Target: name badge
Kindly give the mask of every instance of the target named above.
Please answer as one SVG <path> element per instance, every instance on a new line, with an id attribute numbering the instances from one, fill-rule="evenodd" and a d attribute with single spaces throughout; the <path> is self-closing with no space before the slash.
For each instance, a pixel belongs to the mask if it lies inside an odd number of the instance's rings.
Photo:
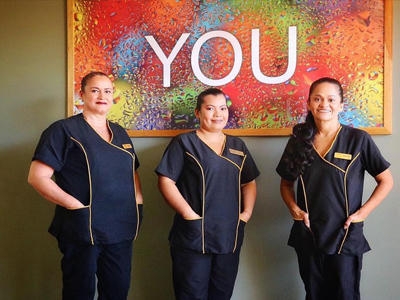
<path id="1" fill-rule="evenodd" d="M 352 155 L 350 154 L 341 153 L 335 152 L 334 157 L 339 159 L 350 160 L 352 159 Z"/>
<path id="2" fill-rule="evenodd" d="M 131 149 L 132 147 L 132 145 L 130 144 L 122 144 L 122 147 L 125 149 Z"/>
<path id="3" fill-rule="evenodd" d="M 240 156 L 244 156 L 244 153 L 241 151 L 229 148 L 229 152 L 232 154 L 238 155 Z"/>

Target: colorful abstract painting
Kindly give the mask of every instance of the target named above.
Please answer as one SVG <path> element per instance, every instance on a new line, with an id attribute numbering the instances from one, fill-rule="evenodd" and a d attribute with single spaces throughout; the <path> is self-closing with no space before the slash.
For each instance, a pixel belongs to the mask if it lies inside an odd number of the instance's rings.
<path id="1" fill-rule="evenodd" d="M 274 1 L 206 0 L 70 0 L 69 5 L 70 62 L 69 75 L 73 77 L 73 84 L 70 88 L 71 114 L 81 113 L 83 103 L 79 97 L 80 79 L 90 71 L 102 71 L 110 75 L 115 86 L 114 100 L 115 104 L 107 117 L 127 129 L 131 135 L 152 136 L 172 135 L 199 126 L 194 114 L 196 96 L 210 85 L 222 89 L 229 98 L 228 102 L 230 115 L 227 127 L 231 133 L 238 135 L 257 135 L 288 134 L 292 126 L 303 121 L 307 112 L 306 105 L 310 83 L 323 76 L 334 77 L 341 82 L 345 90 L 345 107 L 340 117 L 342 123 L 361 128 L 385 128 L 386 117 L 384 113 L 385 98 L 384 85 L 387 75 L 385 68 L 385 2 L 381 0 L 278 0 Z"/>

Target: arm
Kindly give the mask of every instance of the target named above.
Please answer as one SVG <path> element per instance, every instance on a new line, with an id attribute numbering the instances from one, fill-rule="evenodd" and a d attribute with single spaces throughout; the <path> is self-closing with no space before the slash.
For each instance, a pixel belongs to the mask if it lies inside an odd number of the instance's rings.
<path id="1" fill-rule="evenodd" d="M 307 213 L 300 209 L 295 200 L 294 183 L 295 182 L 284 180 L 286 179 L 281 179 L 280 188 L 281 195 L 292 216 L 294 220 L 303 220 L 306 226 L 310 227 L 309 217 Z"/>
<path id="2" fill-rule="evenodd" d="M 255 180 L 251 181 L 251 182 L 244 184 L 241 185 L 242 202 L 243 206 L 243 210 L 240 214 L 239 218 L 247 223 L 251 217 L 252 215 L 256 199 L 256 184 Z"/>
<path id="3" fill-rule="evenodd" d="M 38 160 L 34 160 L 31 164 L 28 177 L 28 183 L 34 187 L 36 191 L 38 191 L 40 195 L 49 201 L 69 209 L 76 209 L 84 207 L 82 203 L 72 196 L 62 190 L 51 178 L 55 170 L 51 167 Z"/>
<path id="4" fill-rule="evenodd" d="M 142 193 L 140 181 L 138 172 L 136 170 L 135 173 L 135 181 L 136 193 L 135 198 L 136 196 L 136 202 L 139 204 L 143 204 L 143 195 Z"/>
<path id="5" fill-rule="evenodd" d="M 374 178 L 377 183 L 377 185 L 374 190 L 370 197 L 360 209 L 353 214 L 349 216 L 344 225 L 344 229 L 348 228 L 352 222 L 359 222 L 364 221 L 373 210 L 381 203 L 391 190 L 393 186 L 393 179 L 389 168 L 381 173 L 374 177 Z"/>
<path id="6" fill-rule="evenodd" d="M 197 214 L 193 210 L 183 197 L 177 187 L 174 181 L 167 177 L 159 174 L 158 181 L 158 187 L 168 205 L 185 219 L 197 219 L 202 218 Z"/>

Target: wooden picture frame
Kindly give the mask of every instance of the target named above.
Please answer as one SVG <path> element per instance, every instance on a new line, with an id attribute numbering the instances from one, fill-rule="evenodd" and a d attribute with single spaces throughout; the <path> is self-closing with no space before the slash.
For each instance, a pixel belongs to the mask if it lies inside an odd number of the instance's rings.
<path id="1" fill-rule="evenodd" d="M 308 88 L 312 81 L 323 76 L 335 77 L 345 85 L 345 109 L 340 122 L 364 129 L 371 134 L 392 134 L 392 54 L 393 0 L 362 0 L 358 8 L 340 5 L 348 1 L 336 1 L 317 12 L 319 0 L 309 8 L 302 6 L 295 1 L 280 7 L 271 1 L 223 1 L 199 1 L 196 8 L 195 1 L 187 0 L 140 1 L 136 0 L 67 0 L 68 73 L 67 78 L 68 116 L 78 113 L 82 105 L 78 95 L 79 83 L 83 75 L 91 71 L 102 71 L 113 77 L 117 92 L 115 98 L 118 108 L 110 114 L 110 120 L 119 123 L 126 128 L 131 137 L 174 136 L 197 127 L 194 115 L 195 96 L 202 90 L 210 86 L 221 88 L 229 97 L 230 116 L 225 133 L 241 136 L 281 136 L 290 134 L 292 126 L 303 121 L 307 112 L 306 107 Z M 169 78 L 167 58 L 172 58 L 174 48 L 176 57 L 169 64 Z M 290 71 L 294 57 L 296 62 L 294 70 Z M 281 83 L 270 83 L 279 79 Z M 141 54 L 135 47 L 142 49 Z"/>

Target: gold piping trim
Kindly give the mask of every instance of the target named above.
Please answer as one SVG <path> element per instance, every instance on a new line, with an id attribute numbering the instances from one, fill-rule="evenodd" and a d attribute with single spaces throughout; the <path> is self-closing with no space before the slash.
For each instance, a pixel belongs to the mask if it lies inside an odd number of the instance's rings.
<path id="1" fill-rule="evenodd" d="M 306 212 L 310 217 L 308 206 L 308 202 L 305 187 L 302 175 L 300 175 L 300 178 L 302 186 L 304 198 L 304 200 L 306 208 Z M 311 227 L 308 227 L 309 230 L 313 238 L 314 244 L 315 246 L 316 244 L 315 237 L 312 230 L 311 231 Z M 305 221 L 302 219 L 297 219 L 297 221 Z M 294 220 L 296 220 L 295 218 Z"/>
<path id="2" fill-rule="evenodd" d="M 135 155 L 125 149 L 113 144 L 112 143 L 114 136 L 114 134 L 109 124 L 109 122 L 107 119 L 107 127 L 108 127 L 111 134 L 110 142 L 103 139 L 107 144 L 108 144 L 119 150 L 123 151 L 128 154 L 132 157 L 133 180 L 135 199 L 135 203 L 137 215 L 137 222 L 136 231 L 135 235 L 134 240 L 137 238 L 139 230 L 139 221 L 140 219 L 139 208 L 138 204 L 136 200 L 137 192 L 135 180 Z M 94 245 L 94 244 L 91 225 L 92 214 L 91 210 L 92 198 L 92 188 L 90 171 L 89 162 L 87 156 L 87 154 L 82 144 L 78 141 L 72 137 L 71 138 L 77 143 L 78 143 L 84 152 L 86 158 L 88 169 L 90 189 L 90 203 L 89 207 L 90 219 L 89 221 L 90 225 L 90 229 L 89 227 L 91 237 L 92 245 Z M 85 120 L 87 119 L 84 119 L 95 132 L 99 135 L 90 124 L 90 123 Z"/>
<path id="3" fill-rule="evenodd" d="M 323 156 L 324 157 L 329 153 L 335 143 L 337 139 L 338 135 L 342 128 L 341 124 L 336 134 L 334 139 L 331 144 L 329 148 L 325 153 Z"/>
<path id="4" fill-rule="evenodd" d="M 313 144 L 314 149 L 319 156 L 323 161 L 336 168 L 342 172 L 345 173 L 345 172 L 346 171 L 341 168 L 330 162 L 322 156 L 321 155 L 317 150 Z"/>
<path id="5" fill-rule="evenodd" d="M 240 166 L 231 160 L 221 154 L 224 152 L 226 145 L 226 135 L 224 135 L 224 143 L 220 154 L 219 154 L 215 151 L 203 140 L 197 135 L 197 133 L 196 132 L 197 137 L 209 148 L 218 156 L 228 161 L 233 164 L 240 170 L 241 168 Z"/>
<path id="6" fill-rule="evenodd" d="M 133 179 L 134 189 L 135 198 L 135 202 L 137 217 L 136 233 L 134 239 L 135 241 L 137 237 L 139 232 L 140 220 L 139 205 L 137 202 L 137 192 L 135 178 L 135 155 L 130 152 L 127 150 L 116 145 L 112 143 L 114 136 L 114 134 L 109 124 L 109 122 L 107 119 L 107 125 L 111 134 L 111 136 L 110 141 L 104 141 L 113 147 L 120 150 L 125 152 L 131 156 L 132 158 Z"/>
<path id="7" fill-rule="evenodd" d="M 365 219 L 361 219 L 363 220 L 353 221 L 350 223 L 361 223 L 365 221 Z"/>
<path id="8" fill-rule="evenodd" d="M 87 205 L 82 207 L 76 208 L 70 208 L 66 207 L 67 209 L 72 211 L 73 210 L 81 210 L 82 209 L 89 208 L 89 205 Z"/>
<path id="9" fill-rule="evenodd" d="M 140 219 L 139 205 L 137 201 L 137 192 L 135 178 L 136 180 L 135 171 L 135 156 L 131 154 L 133 159 L 132 161 L 133 177 L 133 181 L 135 198 L 135 202 L 137 217 L 136 233 L 134 239 L 135 241 L 139 233 Z"/>
<path id="10" fill-rule="evenodd" d="M 338 169 L 344 173 L 345 173 L 345 171 L 339 167 L 325 159 L 325 156 L 329 153 L 336 141 L 340 131 L 341 131 L 342 127 L 341 125 L 337 132 L 334 139 L 331 144 L 329 148 L 322 157 L 322 155 L 321 155 L 315 147 L 314 143 L 313 146 L 313 147 L 316 152 L 320 157 L 322 160 L 334 167 Z"/>
<path id="11" fill-rule="evenodd" d="M 135 179 L 135 159 L 136 159 L 135 155 L 130 152 L 127 150 L 116 145 L 111 143 L 113 138 L 113 133 L 110 127 L 111 134 L 112 132 L 112 137 L 110 141 L 110 142 L 105 141 L 113 147 L 127 153 L 128 154 L 132 157 L 132 161 L 133 177 L 134 190 L 135 198 L 135 203 L 137 215 L 137 220 L 136 231 L 134 239 L 135 241 L 137 237 L 139 232 L 140 220 L 139 204 L 137 202 L 137 191 Z"/>
<path id="12" fill-rule="evenodd" d="M 224 133 L 224 139 L 223 144 L 222 146 L 221 151 L 222 152 L 218 153 L 203 140 L 197 133 L 196 131 L 196 136 L 209 148 L 213 151 L 216 155 L 221 156 L 222 153 L 224 152 L 226 144 L 226 136 Z"/>
<path id="13" fill-rule="evenodd" d="M 349 215 L 349 207 L 347 193 L 347 185 L 346 181 L 348 172 L 351 166 L 358 157 L 359 157 L 360 153 L 358 153 L 350 163 L 347 168 L 345 173 L 344 180 L 345 198 L 346 212 L 346 216 L 348 219 Z M 341 253 L 343 246 L 347 237 L 348 232 L 351 225 L 346 229 L 346 233 L 343 239 L 340 247 L 338 253 L 339 254 Z"/>
<path id="14" fill-rule="evenodd" d="M 240 171 L 242 167 L 241 167 L 237 164 L 228 158 L 221 155 L 218 156 L 226 160 L 234 165 L 235 165 Z M 247 156 L 246 154 L 245 157 Z"/>
<path id="15" fill-rule="evenodd" d="M 224 151 L 226 146 L 226 135 L 224 135 L 224 141 L 220 154 L 221 156 Z"/>
<path id="16" fill-rule="evenodd" d="M 307 214 L 309 214 L 308 205 L 307 197 L 305 189 L 304 181 L 303 180 L 302 175 L 300 175 L 301 184 L 302 184 L 303 193 L 305 201 L 306 210 Z"/>
<path id="17" fill-rule="evenodd" d="M 203 186 L 203 197 L 202 202 L 203 200 L 202 213 L 202 251 L 204 255 L 205 253 L 205 237 L 204 228 L 205 210 L 205 180 L 204 171 L 201 165 L 197 159 L 191 154 L 188 152 L 186 152 L 186 154 L 193 158 L 198 165 L 200 169 L 202 174 Z"/>
<path id="18" fill-rule="evenodd" d="M 235 241 L 233 250 L 233 254 L 236 250 L 237 246 L 238 234 L 240 222 L 241 203 L 241 174 L 243 167 L 245 161 L 247 157 L 247 155 L 245 155 L 240 168 L 239 169 L 238 180 L 239 184 L 238 185 L 239 193 L 239 197 L 238 202 L 239 200 L 238 207 L 238 216 L 239 216 L 236 229 Z M 247 223 L 246 221 L 245 223 Z"/>
<path id="19" fill-rule="evenodd" d="M 111 134 L 111 137 L 109 142 L 111 143 L 113 141 L 114 135 L 112 130 L 109 124 L 109 122 L 107 119 L 107 127 L 108 127 Z"/>
<path id="20" fill-rule="evenodd" d="M 90 192 L 89 203 L 88 209 L 89 207 L 89 229 L 91 241 L 92 245 L 94 245 L 93 235 L 92 230 L 92 211 L 91 207 L 92 203 L 92 182 L 91 177 L 90 166 L 87 154 L 85 149 L 81 143 L 77 140 L 75 138 L 71 137 L 71 139 L 79 145 L 84 153 L 87 165 L 89 181 L 89 188 Z"/>

